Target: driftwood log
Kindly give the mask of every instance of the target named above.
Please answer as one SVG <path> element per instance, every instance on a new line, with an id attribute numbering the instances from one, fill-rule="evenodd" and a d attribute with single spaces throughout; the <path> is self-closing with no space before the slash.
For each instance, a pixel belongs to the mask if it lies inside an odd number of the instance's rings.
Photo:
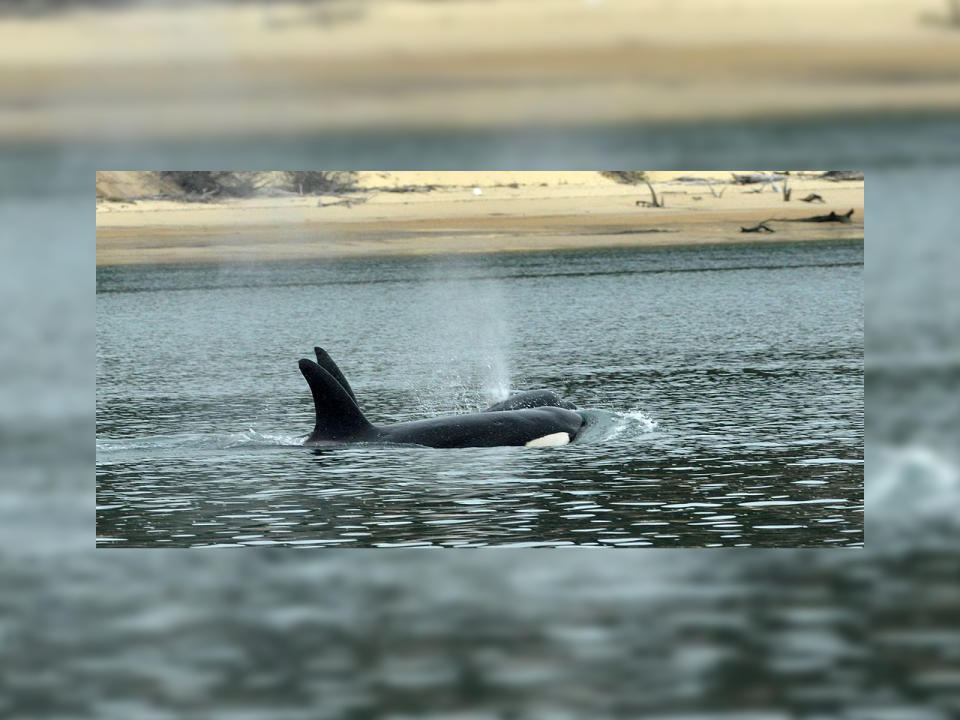
<path id="1" fill-rule="evenodd" d="M 752 227 L 745 227 L 741 226 L 739 230 L 743 233 L 754 233 L 761 232 L 772 233 L 776 232 L 765 223 L 768 221 L 763 221 Z"/>
<path id="2" fill-rule="evenodd" d="M 816 202 L 823 203 L 825 202 L 822 196 L 816 193 L 810 193 L 805 197 L 800 199 L 802 200 L 800 201 L 809 203 Z"/>
<path id="3" fill-rule="evenodd" d="M 832 170 L 824 172 L 820 177 L 820 178 L 836 181 L 860 181 L 864 180 L 864 174 L 862 171 L 848 170 Z"/>
<path id="4" fill-rule="evenodd" d="M 317 203 L 317 207 L 321 207 L 344 206 L 351 209 L 353 205 L 362 204 L 366 202 L 368 198 L 366 197 L 344 198 L 340 198 L 334 201 L 328 202 L 324 202 L 322 196 Z"/>
<path id="5" fill-rule="evenodd" d="M 795 219 L 796 222 L 808 222 L 825 223 L 829 222 L 850 223 L 855 209 L 851 209 L 846 213 L 840 215 L 833 211 L 826 215 L 820 215 L 804 218 Z"/>

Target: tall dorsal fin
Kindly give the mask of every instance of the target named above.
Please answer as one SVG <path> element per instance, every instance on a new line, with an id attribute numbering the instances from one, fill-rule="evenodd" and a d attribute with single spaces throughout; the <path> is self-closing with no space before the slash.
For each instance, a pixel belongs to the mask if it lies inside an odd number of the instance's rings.
<path id="1" fill-rule="evenodd" d="M 374 429 L 358 408 L 354 400 L 339 382 L 327 371 L 311 360 L 302 358 L 299 362 L 299 369 L 309 384 L 315 405 L 316 423 L 309 441 L 328 440 L 344 440 Z"/>
<path id="2" fill-rule="evenodd" d="M 344 389 L 357 404 L 359 406 L 356 396 L 350 385 L 337 365 L 325 350 L 320 347 L 314 347 L 315 352 L 318 364 L 337 380 Z"/>

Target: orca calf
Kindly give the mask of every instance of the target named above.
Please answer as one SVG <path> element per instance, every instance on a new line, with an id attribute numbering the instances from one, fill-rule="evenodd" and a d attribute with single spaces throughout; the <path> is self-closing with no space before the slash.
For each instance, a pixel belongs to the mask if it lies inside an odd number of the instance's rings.
<path id="1" fill-rule="evenodd" d="M 371 442 L 413 444 L 439 448 L 510 446 L 553 446 L 567 444 L 575 438 L 585 423 L 584 417 L 573 410 L 573 406 L 549 391 L 531 391 L 518 394 L 479 413 L 454 415 L 382 426 L 376 426 L 369 422 L 360 409 L 352 389 L 342 373 L 323 348 L 314 348 L 318 362 L 306 359 L 299 360 L 299 367 L 310 387 L 315 406 L 316 418 L 315 428 L 304 444 L 309 445 L 330 442 Z"/>

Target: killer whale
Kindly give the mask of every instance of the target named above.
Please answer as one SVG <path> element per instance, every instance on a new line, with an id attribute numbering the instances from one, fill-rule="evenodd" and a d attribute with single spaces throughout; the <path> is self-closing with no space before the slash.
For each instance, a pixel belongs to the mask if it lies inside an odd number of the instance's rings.
<path id="1" fill-rule="evenodd" d="M 319 362 L 306 359 L 299 360 L 299 368 L 311 390 L 315 408 L 315 428 L 304 444 L 363 442 L 413 444 L 439 448 L 479 447 L 565 444 L 575 438 L 585 424 L 584 418 L 573 410 L 555 405 L 526 406 L 514 409 L 507 400 L 500 404 L 509 409 L 496 409 L 496 405 L 482 412 L 447 416 L 380 426 L 370 423 L 358 406 L 356 397 L 342 373 L 327 353 L 320 348 L 314 348 Z M 520 402 L 553 401 L 562 402 L 550 391 L 532 391 Z"/>

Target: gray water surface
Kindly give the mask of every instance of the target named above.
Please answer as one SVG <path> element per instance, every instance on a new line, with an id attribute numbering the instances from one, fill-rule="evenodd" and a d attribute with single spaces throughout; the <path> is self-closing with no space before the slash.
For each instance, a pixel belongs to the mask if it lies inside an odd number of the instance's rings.
<path id="1" fill-rule="evenodd" d="M 863 541 L 863 243 L 829 243 L 498 255 L 462 258 L 370 259 L 289 263 L 98 268 L 97 275 L 97 533 L 99 546 L 291 545 L 296 546 L 520 545 L 581 546 L 852 546 Z M 584 408 L 589 427 L 572 445 L 559 448 L 436 449 L 361 445 L 313 449 L 298 445 L 313 426 L 313 401 L 295 363 L 322 344 L 342 367 L 370 420 L 385 423 L 478 409 L 516 389 L 551 388 Z"/>

